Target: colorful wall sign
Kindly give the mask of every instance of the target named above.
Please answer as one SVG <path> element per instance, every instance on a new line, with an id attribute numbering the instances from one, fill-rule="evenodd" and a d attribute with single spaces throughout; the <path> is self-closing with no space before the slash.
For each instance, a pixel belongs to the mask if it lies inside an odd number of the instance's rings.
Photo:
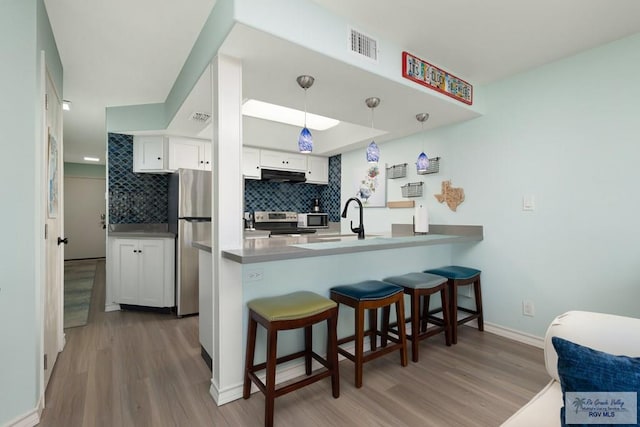
<path id="1" fill-rule="evenodd" d="M 473 101 L 473 89 L 472 85 L 465 81 L 456 77 L 451 74 L 412 55 L 403 51 L 402 58 L 402 76 L 424 86 L 428 87 L 451 97 L 464 103 L 471 105 Z"/>

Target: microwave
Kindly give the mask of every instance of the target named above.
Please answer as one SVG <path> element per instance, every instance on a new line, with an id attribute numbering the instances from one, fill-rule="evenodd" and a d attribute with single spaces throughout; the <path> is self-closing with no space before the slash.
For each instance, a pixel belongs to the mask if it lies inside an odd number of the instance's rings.
<path id="1" fill-rule="evenodd" d="M 297 228 L 328 228 L 328 214 L 324 213 L 299 213 L 297 219 Z"/>

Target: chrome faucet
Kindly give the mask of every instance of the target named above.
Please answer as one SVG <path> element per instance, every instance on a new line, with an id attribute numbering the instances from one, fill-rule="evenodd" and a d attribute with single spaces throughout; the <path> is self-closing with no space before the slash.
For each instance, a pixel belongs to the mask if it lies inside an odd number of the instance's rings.
<path id="1" fill-rule="evenodd" d="M 365 239 L 363 220 L 363 206 L 361 202 L 358 198 L 353 197 L 348 199 L 345 205 L 344 209 L 342 213 L 342 218 L 347 218 L 347 210 L 349 205 L 351 201 L 356 201 L 359 206 L 359 228 L 353 228 L 353 223 L 351 220 L 350 227 L 352 232 L 358 234 L 358 240 Z"/>

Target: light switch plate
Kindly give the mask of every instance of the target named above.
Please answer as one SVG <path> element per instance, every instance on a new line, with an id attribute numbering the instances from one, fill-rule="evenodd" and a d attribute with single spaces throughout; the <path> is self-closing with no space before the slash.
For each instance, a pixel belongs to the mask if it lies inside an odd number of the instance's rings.
<path id="1" fill-rule="evenodd" d="M 535 196 L 531 195 L 525 195 L 524 197 L 523 195 L 522 210 L 525 211 L 534 211 L 535 209 Z"/>

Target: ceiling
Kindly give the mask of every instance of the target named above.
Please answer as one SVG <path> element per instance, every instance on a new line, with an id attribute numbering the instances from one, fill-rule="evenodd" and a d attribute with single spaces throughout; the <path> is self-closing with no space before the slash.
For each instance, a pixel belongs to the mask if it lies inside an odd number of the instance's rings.
<path id="1" fill-rule="evenodd" d="M 374 38 L 392 40 L 394 44 L 476 85 L 489 83 L 640 31 L 640 3 L 636 0 L 539 0 L 535 2 L 515 2 L 511 0 L 450 0 L 444 9 L 441 2 L 419 0 L 313 0 Z M 50 18 L 64 68 L 64 99 L 72 100 L 72 109 L 64 115 L 65 161 L 82 163 L 83 155 L 104 158 L 105 146 L 104 107 L 163 102 L 167 95 L 216 0 L 189 0 L 187 9 L 182 2 L 148 0 L 83 0 L 44 0 Z M 363 145 L 374 135 L 379 142 L 421 130 L 414 117 L 417 112 L 428 111 L 431 115 L 425 129 L 473 118 L 477 113 L 373 75 L 247 27 L 237 24 L 221 49 L 243 60 L 243 96 L 303 109 L 304 96 L 294 79 L 299 74 L 312 74 L 317 80 L 307 94 L 309 111 L 349 122 L 332 130 L 314 133 L 315 153 L 330 154 Z M 294 150 L 299 128 L 244 117 L 244 144 Z M 209 105 L 210 83 L 206 72 L 171 124 L 168 132 L 197 135 L 203 128 L 186 122 L 186 116 Z M 371 114 L 364 104 L 364 98 L 377 95 L 382 101 L 375 113 L 375 130 L 371 129 Z M 298 58 L 295 63 L 286 58 Z"/>

